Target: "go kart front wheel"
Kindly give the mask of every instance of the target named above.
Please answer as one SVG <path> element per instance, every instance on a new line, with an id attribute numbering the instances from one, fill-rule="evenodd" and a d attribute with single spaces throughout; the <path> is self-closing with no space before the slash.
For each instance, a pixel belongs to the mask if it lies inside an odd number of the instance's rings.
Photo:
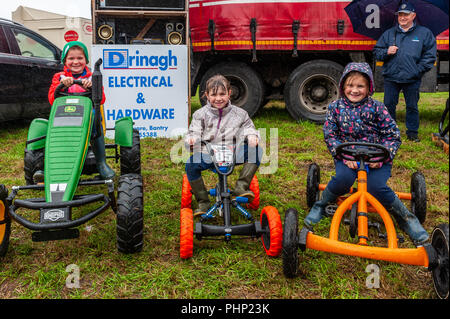
<path id="1" fill-rule="evenodd" d="M 181 205 L 181 209 L 186 208 L 192 208 L 192 189 L 186 174 L 184 174 L 183 177 L 182 184 Z"/>
<path id="2" fill-rule="evenodd" d="M 284 275 L 288 278 L 294 278 L 297 274 L 298 266 L 299 262 L 298 255 L 298 211 L 292 208 L 286 211 L 285 216 L 283 232 L 282 253 L 282 257 L 283 271 Z"/>
<path id="3" fill-rule="evenodd" d="M 437 294 L 440 299 L 448 299 L 449 291 L 449 224 L 441 224 L 432 231 L 431 237 L 431 244 L 434 248 L 437 254 L 438 258 L 438 264 L 432 271 L 432 276 L 433 280 L 434 288 Z"/>
<path id="4" fill-rule="evenodd" d="M 39 170 L 44 171 L 44 161 L 45 149 L 31 150 L 25 149 L 24 160 L 24 174 L 25 180 L 27 185 L 31 185 L 35 184 L 33 180 L 33 176 L 35 172 Z"/>
<path id="5" fill-rule="evenodd" d="M 253 192 L 255 196 L 251 203 L 248 204 L 248 208 L 251 209 L 256 210 L 259 208 L 260 202 L 260 194 L 259 183 L 257 178 L 256 175 L 254 175 L 249 187 L 250 191 L 252 191 Z"/>
<path id="6" fill-rule="evenodd" d="M 319 200 L 319 196 L 320 192 L 319 190 L 320 176 L 320 168 L 316 163 L 312 163 L 309 167 L 308 169 L 307 178 L 306 193 L 307 199 L 307 206 L 311 209 L 315 202 Z"/>
<path id="7" fill-rule="evenodd" d="M 7 212 L 7 207 L 5 201 L 8 193 L 6 187 L 2 184 L 0 184 L 0 257 L 4 257 L 8 249 L 11 226 L 11 220 Z"/>
<path id="8" fill-rule="evenodd" d="M 142 177 L 137 174 L 128 174 L 120 176 L 118 184 L 117 209 L 117 246 L 119 251 L 125 253 L 133 253 L 141 251 L 143 246 L 143 188 Z"/>
<path id="9" fill-rule="evenodd" d="M 261 238 L 264 249 L 267 255 L 270 256 L 275 257 L 280 255 L 282 248 L 282 237 L 283 235 L 281 219 L 279 214 L 276 208 L 271 206 L 265 206 L 262 211 L 260 218 L 261 228 L 267 232 L 262 234 Z"/>
<path id="10" fill-rule="evenodd" d="M 180 258 L 185 259 L 191 258 L 193 254 L 193 213 L 192 209 L 188 208 L 183 208 L 180 212 Z"/>

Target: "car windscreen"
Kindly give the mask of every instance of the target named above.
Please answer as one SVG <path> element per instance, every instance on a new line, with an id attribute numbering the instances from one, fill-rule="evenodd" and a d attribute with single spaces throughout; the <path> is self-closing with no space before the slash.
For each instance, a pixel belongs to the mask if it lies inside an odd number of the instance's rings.
<path id="1" fill-rule="evenodd" d="M 14 35 L 17 41 L 22 56 L 42 58 L 52 60 L 56 60 L 55 49 L 41 39 L 34 35 L 23 30 L 17 29 L 12 29 Z"/>

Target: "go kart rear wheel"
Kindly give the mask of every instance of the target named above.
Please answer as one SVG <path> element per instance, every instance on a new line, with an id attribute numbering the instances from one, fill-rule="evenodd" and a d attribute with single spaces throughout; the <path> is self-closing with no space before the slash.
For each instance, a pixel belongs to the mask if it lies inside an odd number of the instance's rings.
<path id="1" fill-rule="evenodd" d="M 259 183 L 257 178 L 255 174 L 250 184 L 249 189 L 253 192 L 255 196 L 252 202 L 248 204 L 248 208 L 251 209 L 256 210 L 259 208 L 260 202 L 260 194 Z"/>
<path id="2" fill-rule="evenodd" d="M 286 211 L 285 215 L 283 232 L 282 253 L 282 257 L 283 271 L 284 275 L 288 278 L 294 278 L 297 274 L 298 266 L 299 262 L 298 255 L 298 214 L 297 210 L 291 208 Z"/>
<path id="3" fill-rule="evenodd" d="M 120 176 L 118 184 L 117 207 L 117 246 L 119 251 L 125 253 L 134 253 L 142 250 L 143 242 L 143 188 L 142 177 L 137 174 L 128 174 Z"/>
<path id="4" fill-rule="evenodd" d="M 319 190 L 320 176 L 320 168 L 316 163 L 312 163 L 309 167 L 307 177 L 306 195 L 307 197 L 307 206 L 311 209 L 315 202 L 319 200 L 319 194 L 320 194 Z"/>
<path id="5" fill-rule="evenodd" d="M 181 209 L 186 208 L 192 208 L 192 189 L 186 174 L 183 175 L 181 198 Z"/>
<path id="6" fill-rule="evenodd" d="M 262 211 L 260 218 L 261 228 L 266 231 L 261 237 L 262 243 L 265 251 L 268 256 L 276 257 L 280 255 L 282 248 L 282 225 L 280 216 L 276 208 L 271 206 L 265 206 Z"/>
<path id="7" fill-rule="evenodd" d="M 426 192 L 426 186 L 425 179 L 423 174 L 419 172 L 414 172 L 411 177 L 411 192 L 412 196 L 411 201 L 411 212 L 418 218 L 420 223 L 423 224 L 426 218 L 427 203 Z"/>
<path id="8" fill-rule="evenodd" d="M 440 299 L 448 299 L 449 291 L 449 224 L 441 224 L 432 231 L 431 237 L 431 244 L 434 248 L 438 256 L 438 264 L 432 271 L 432 276 L 433 280 L 434 288 L 437 294 Z"/>
<path id="9" fill-rule="evenodd" d="M 180 258 L 185 259 L 191 258 L 193 254 L 193 213 L 192 209 L 188 208 L 183 208 L 180 212 Z"/>
<path id="10" fill-rule="evenodd" d="M 5 200 L 8 193 L 6 187 L 2 184 L 0 184 L 0 257 L 4 257 L 8 249 L 11 227 L 11 220 L 7 212 L 7 208 Z"/>
<path id="11" fill-rule="evenodd" d="M 35 150 L 31 150 L 25 149 L 24 160 L 24 174 L 25 180 L 27 185 L 31 185 L 35 184 L 33 180 L 33 176 L 35 172 L 39 170 L 44 171 L 44 162 L 45 148 Z"/>
<path id="12" fill-rule="evenodd" d="M 132 145 L 131 147 L 127 147 L 121 146 L 120 149 L 120 167 L 121 175 L 133 173 L 131 174 L 141 174 L 141 166 L 140 143 L 140 136 L 138 130 L 133 130 Z"/>

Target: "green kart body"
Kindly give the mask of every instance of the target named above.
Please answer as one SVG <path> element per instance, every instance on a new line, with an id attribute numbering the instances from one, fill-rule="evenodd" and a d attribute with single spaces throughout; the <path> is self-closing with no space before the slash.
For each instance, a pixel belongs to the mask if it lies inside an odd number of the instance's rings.
<path id="1" fill-rule="evenodd" d="M 102 97 L 102 81 L 100 69 L 101 60 L 97 60 L 92 78 L 92 91 L 78 94 L 55 94 L 55 99 L 48 119 L 37 118 L 32 121 L 28 132 L 24 160 L 25 186 L 13 186 L 10 194 L 0 199 L 3 204 L 3 219 L 8 224 L 13 220 L 32 231 L 32 241 L 44 241 L 77 238 L 80 234 L 77 227 L 97 216 L 108 208 L 112 208 L 117 217 L 117 242 L 118 250 L 125 253 L 133 253 L 141 250 L 143 242 L 143 188 L 140 157 L 140 141 L 139 132 L 134 129 L 131 117 L 126 117 L 116 120 L 114 129 L 115 135 L 115 144 L 99 143 L 94 151 L 90 140 L 104 139 L 104 128 L 102 124 L 103 111 L 100 104 Z M 93 177 L 84 178 L 85 175 L 92 175 L 99 172 L 96 153 L 100 152 L 101 161 L 111 158 L 120 163 L 120 174 L 115 174 L 118 178 L 102 178 L 100 174 Z M 103 192 L 79 195 L 78 189 L 83 186 L 107 186 L 107 195 Z M 21 190 L 35 190 L 44 192 L 44 197 L 23 199 L 16 198 Z M 37 223 L 17 212 L 22 209 L 39 211 L 40 217 Z M 34 180 L 34 173 L 44 170 L 44 183 Z M 82 208 L 76 219 L 72 218 L 72 210 L 75 206 Z M 106 149 L 114 149 L 115 155 L 106 157 Z M 4 248 L 9 233 L 1 243 Z M 6 253 L 6 249 L 1 248 L 0 257 Z M 86 205 L 90 205 L 89 209 L 82 209 Z M 73 83 L 82 85 L 80 80 Z M 0 189 L 6 188 L 1 184 Z M 62 86 L 55 91 L 61 90 Z"/>
<path id="2" fill-rule="evenodd" d="M 45 196 L 46 202 L 65 201 L 69 201 L 73 199 L 83 168 L 84 163 L 88 149 L 91 133 L 93 121 L 93 113 L 92 102 L 89 98 L 80 96 L 81 97 L 60 97 L 55 100 L 49 118 L 49 123 L 46 136 L 45 149 L 45 164 L 44 168 L 45 176 Z"/>

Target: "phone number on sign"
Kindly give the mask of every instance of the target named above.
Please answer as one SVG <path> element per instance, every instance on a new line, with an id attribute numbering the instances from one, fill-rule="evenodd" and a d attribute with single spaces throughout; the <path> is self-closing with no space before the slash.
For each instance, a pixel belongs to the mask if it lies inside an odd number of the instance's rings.
<path id="1" fill-rule="evenodd" d="M 140 131 L 139 133 L 141 138 L 150 137 L 157 137 L 157 135 L 158 133 L 154 131 Z"/>

